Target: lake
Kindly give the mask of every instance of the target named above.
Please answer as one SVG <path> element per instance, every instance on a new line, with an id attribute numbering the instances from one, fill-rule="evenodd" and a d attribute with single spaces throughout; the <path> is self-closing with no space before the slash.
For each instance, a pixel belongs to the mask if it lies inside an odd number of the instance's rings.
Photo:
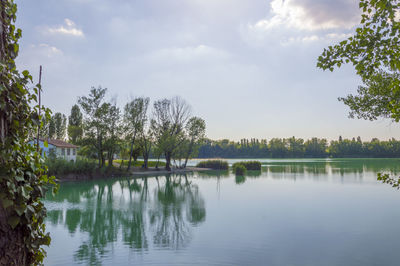
<path id="1" fill-rule="evenodd" d="M 262 159 L 262 172 L 249 172 L 243 177 L 237 177 L 231 173 L 217 171 L 197 172 L 185 175 L 176 175 L 139 178 L 135 179 L 125 178 L 62 183 L 58 193 L 54 196 L 49 194 L 44 201 L 48 211 L 46 227 L 53 239 L 44 265 L 256 265 L 399 265 L 400 257 L 400 191 L 376 180 L 377 173 L 383 171 L 395 174 L 400 172 L 400 159 L 286 159 L 282 160 Z M 232 163 L 238 160 L 228 160 Z"/>

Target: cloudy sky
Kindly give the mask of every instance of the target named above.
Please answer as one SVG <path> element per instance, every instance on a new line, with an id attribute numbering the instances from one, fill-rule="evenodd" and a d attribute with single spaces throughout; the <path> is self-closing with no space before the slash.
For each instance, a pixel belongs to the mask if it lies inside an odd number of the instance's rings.
<path id="1" fill-rule="evenodd" d="M 315 136 L 336 140 L 340 134 L 344 137 L 360 136 L 365 140 L 375 137 L 383 139 L 400 136 L 400 126 L 385 119 L 373 122 L 347 119 L 348 108 L 336 98 L 355 92 L 360 82 L 350 65 L 331 73 L 316 69 L 316 61 L 324 47 L 336 43 L 352 33 L 359 20 L 358 1 L 353 0 L 150 0 L 17 0 L 18 8 L 17 24 L 23 31 L 18 64 L 21 69 L 28 69 L 36 78 L 40 64 L 44 66 L 43 81 L 43 103 L 55 112 L 62 112 L 68 115 L 78 96 L 86 95 L 92 86 L 103 86 L 109 89 L 109 98 L 116 97 L 119 105 L 123 106 L 132 96 L 149 96 L 152 100 L 180 95 L 191 104 L 194 114 L 207 120 L 207 136 L 214 139 L 228 138 L 232 139 L 249 138 L 295 137 L 309 138 Z"/>

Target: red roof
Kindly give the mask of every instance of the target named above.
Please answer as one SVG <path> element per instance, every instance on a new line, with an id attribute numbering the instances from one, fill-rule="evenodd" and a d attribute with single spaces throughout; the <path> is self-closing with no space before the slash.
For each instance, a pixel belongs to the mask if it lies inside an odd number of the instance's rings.
<path id="1" fill-rule="evenodd" d="M 50 144 L 53 145 L 57 147 L 68 148 L 77 148 L 80 147 L 66 142 L 62 140 L 54 139 L 50 139 L 44 140 L 46 139 L 41 139 L 41 141 L 47 141 L 49 145 Z"/>

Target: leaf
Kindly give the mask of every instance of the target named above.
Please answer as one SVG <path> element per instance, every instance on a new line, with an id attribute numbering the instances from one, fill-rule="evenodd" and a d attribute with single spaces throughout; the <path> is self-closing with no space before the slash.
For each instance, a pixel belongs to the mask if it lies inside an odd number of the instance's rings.
<path id="1" fill-rule="evenodd" d="M 20 220 L 20 217 L 16 216 L 12 216 L 8 218 L 8 224 L 13 228 L 11 229 L 15 229 L 15 227 L 19 224 Z"/>
<path id="2" fill-rule="evenodd" d="M 8 207 L 13 205 L 13 201 L 8 199 L 1 199 L 1 202 L 4 209 L 8 208 Z"/>
<path id="3" fill-rule="evenodd" d="M 16 213 L 20 216 L 24 213 L 26 209 L 26 205 L 24 204 L 22 205 L 16 206 L 15 209 Z"/>

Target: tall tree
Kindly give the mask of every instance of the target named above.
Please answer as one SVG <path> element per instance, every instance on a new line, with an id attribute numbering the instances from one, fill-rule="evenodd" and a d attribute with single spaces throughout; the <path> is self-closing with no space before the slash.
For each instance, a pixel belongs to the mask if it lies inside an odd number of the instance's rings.
<path id="1" fill-rule="evenodd" d="M 105 143 L 105 148 L 107 151 L 107 157 L 110 168 L 113 164 L 113 162 L 114 154 L 119 151 L 120 144 L 120 140 L 119 136 L 121 135 L 120 113 L 120 109 L 117 107 L 115 103 L 111 104 L 108 104 L 105 117 L 105 124 L 107 127 L 107 137 Z"/>
<path id="2" fill-rule="evenodd" d="M 56 128 L 54 116 L 52 116 L 52 118 L 51 116 L 49 120 L 48 133 L 48 137 L 51 139 L 55 139 L 56 137 Z"/>
<path id="3" fill-rule="evenodd" d="M 20 73 L 15 63 L 19 48 L 18 40 L 21 36 L 21 30 L 16 28 L 15 24 L 17 7 L 13 0 L 0 1 L 0 265 L 36 265 L 42 263 L 45 252 L 42 246 L 50 244 L 50 237 L 45 232 L 44 220 L 46 216 L 46 210 L 41 200 L 45 195 L 49 180 L 54 184 L 54 178 L 48 178 L 43 167 L 44 161 L 37 149 L 29 144 L 29 134 L 40 126 L 42 115 L 50 116 L 50 111 L 41 106 L 41 115 L 38 113 L 39 106 L 37 101 L 38 91 L 42 89 L 38 83 L 31 91 L 32 76 L 26 70 Z"/>
<path id="4" fill-rule="evenodd" d="M 153 118 L 151 122 L 152 128 L 156 138 L 160 149 L 164 152 L 166 163 L 166 169 L 171 171 L 171 159 L 174 151 L 184 140 L 184 126 L 190 115 L 190 107 L 181 97 L 175 97 L 170 100 L 168 99 L 159 100 L 154 103 L 154 111 Z"/>
<path id="5" fill-rule="evenodd" d="M 68 118 L 68 134 L 69 138 L 72 143 L 76 144 L 82 139 L 83 133 L 83 116 L 78 105 L 76 104 L 72 107 L 70 116 Z"/>
<path id="6" fill-rule="evenodd" d="M 107 126 L 105 117 L 107 114 L 109 105 L 103 101 L 107 90 L 107 89 L 100 86 L 98 88 L 92 87 L 88 96 L 79 97 L 78 102 L 82 108 L 85 114 L 84 121 L 85 135 L 86 133 L 89 145 L 93 147 L 96 151 L 99 163 L 99 167 L 101 167 L 105 164 L 105 159 L 103 154 L 104 150 L 104 146 L 105 136 L 107 132 Z"/>
<path id="7" fill-rule="evenodd" d="M 130 153 L 128 165 L 127 170 L 130 170 L 132 158 L 134 154 L 134 147 L 135 141 L 139 133 L 143 130 L 144 124 L 147 118 L 147 111 L 150 99 L 142 97 L 139 97 L 134 99 L 125 105 L 124 112 L 124 119 L 125 129 L 127 136 L 130 141 Z"/>
<path id="8" fill-rule="evenodd" d="M 200 142 L 205 138 L 205 135 L 206 125 L 204 120 L 198 117 L 193 117 L 188 120 L 188 121 L 186 125 L 186 129 L 187 139 L 188 139 L 186 152 L 185 157 L 185 161 L 183 166 L 185 169 L 189 158 L 197 153 L 199 146 Z"/>
<path id="9" fill-rule="evenodd" d="M 52 120 L 54 121 L 55 130 L 55 134 L 57 139 L 64 140 L 66 137 L 66 122 L 67 120 L 65 115 L 58 112 L 53 116 Z"/>

